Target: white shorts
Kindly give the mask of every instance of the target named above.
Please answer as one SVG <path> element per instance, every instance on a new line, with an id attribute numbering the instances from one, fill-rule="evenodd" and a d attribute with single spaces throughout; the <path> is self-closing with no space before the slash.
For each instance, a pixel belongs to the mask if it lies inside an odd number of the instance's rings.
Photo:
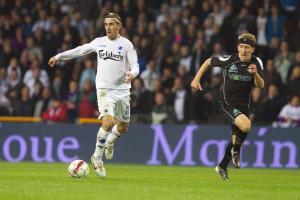
<path id="1" fill-rule="evenodd" d="M 126 89 L 122 90 L 112 89 L 97 89 L 97 99 L 98 107 L 100 114 L 101 115 L 97 118 L 101 119 L 103 116 L 108 115 L 116 117 L 119 121 L 126 122 L 128 123 L 130 120 L 130 91 Z"/>

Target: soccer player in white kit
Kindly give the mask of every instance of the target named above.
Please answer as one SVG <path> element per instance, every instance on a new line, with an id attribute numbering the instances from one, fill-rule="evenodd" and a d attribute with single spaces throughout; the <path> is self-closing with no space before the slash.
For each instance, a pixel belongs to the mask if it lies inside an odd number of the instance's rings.
<path id="1" fill-rule="evenodd" d="M 107 175 L 103 164 L 102 157 L 105 150 L 105 155 L 107 159 L 112 159 L 113 155 L 114 143 L 118 138 L 127 133 L 130 117 L 130 93 L 131 81 L 139 74 L 139 66 L 136 52 L 132 43 L 127 39 L 120 35 L 120 31 L 122 24 L 120 16 L 114 13 L 108 13 L 104 19 L 104 23 L 107 36 L 99 37 L 88 43 L 70 50 L 60 53 L 55 56 L 50 58 L 48 64 L 52 67 L 60 60 L 67 60 L 88 54 L 92 52 L 97 52 L 97 65 L 96 84 L 98 107 L 100 114 L 99 119 L 102 119 L 102 125 L 97 134 L 96 145 L 95 151 L 91 158 L 91 161 L 98 176 L 103 177 Z"/>

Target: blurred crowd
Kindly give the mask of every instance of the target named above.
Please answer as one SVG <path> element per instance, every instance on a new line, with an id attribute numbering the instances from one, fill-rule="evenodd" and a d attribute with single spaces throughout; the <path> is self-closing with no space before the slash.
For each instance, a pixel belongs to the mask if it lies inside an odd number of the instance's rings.
<path id="1" fill-rule="evenodd" d="M 222 68 L 212 68 L 202 79 L 203 92 L 190 91 L 190 82 L 202 63 L 209 57 L 235 53 L 237 35 L 247 32 L 255 34 L 257 38 L 256 54 L 264 61 L 265 89 L 254 88 L 252 97 L 250 118 L 256 123 L 273 124 L 277 126 L 300 126 L 300 105 L 299 101 L 300 89 L 300 6 L 297 0 L 167 0 L 163 1 L 127 0 L 110 1 L 106 0 L 91 0 L 87 1 L 73 0 L 0 0 L 0 116 L 30 116 L 41 117 L 45 120 L 59 122 L 72 122 L 81 117 L 98 117 L 95 88 L 96 60 L 95 54 L 60 63 L 54 68 L 47 67 L 48 58 L 61 52 L 89 42 L 97 37 L 105 35 L 103 20 L 105 14 L 110 10 L 121 15 L 123 22 L 122 35 L 130 39 L 137 50 L 141 74 L 132 83 L 131 121 L 139 123 L 217 123 L 223 121 L 218 106 L 219 89 L 222 82 Z"/>

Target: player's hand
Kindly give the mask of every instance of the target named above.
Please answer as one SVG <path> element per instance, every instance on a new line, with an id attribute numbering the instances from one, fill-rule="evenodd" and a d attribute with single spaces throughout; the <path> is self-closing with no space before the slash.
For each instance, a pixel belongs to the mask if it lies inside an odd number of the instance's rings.
<path id="1" fill-rule="evenodd" d="M 48 65 L 51 67 L 53 67 L 57 62 L 58 61 L 55 57 L 51 57 L 48 62 Z"/>
<path id="2" fill-rule="evenodd" d="M 248 68 L 248 72 L 252 74 L 253 75 L 255 75 L 257 72 L 257 68 L 255 64 L 251 64 Z"/>
<path id="3" fill-rule="evenodd" d="M 126 75 L 126 83 L 129 83 L 133 80 L 133 76 L 131 72 L 127 72 Z"/>
<path id="4" fill-rule="evenodd" d="M 202 91 L 202 87 L 200 83 L 201 82 L 194 79 L 191 84 L 191 88 L 196 91 L 198 90 Z"/>

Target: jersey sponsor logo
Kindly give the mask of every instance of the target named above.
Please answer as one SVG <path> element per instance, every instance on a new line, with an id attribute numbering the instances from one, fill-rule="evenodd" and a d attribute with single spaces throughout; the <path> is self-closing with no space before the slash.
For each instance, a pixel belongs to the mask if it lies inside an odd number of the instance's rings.
<path id="1" fill-rule="evenodd" d="M 228 59 L 232 56 L 228 55 L 223 55 L 218 57 L 220 61 L 225 61 L 230 60 Z"/>
<path id="2" fill-rule="evenodd" d="M 99 50 L 99 58 L 104 60 L 111 59 L 109 60 L 119 61 L 123 61 L 124 56 L 122 55 L 114 54 L 114 53 L 106 51 L 104 53 L 104 50 Z M 120 52 L 118 53 L 120 54 Z"/>
<path id="3" fill-rule="evenodd" d="M 241 75 L 237 74 L 230 74 L 228 75 L 229 79 L 237 81 L 251 81 L 252 79 L 252 77 L 250 76 Z"/>

